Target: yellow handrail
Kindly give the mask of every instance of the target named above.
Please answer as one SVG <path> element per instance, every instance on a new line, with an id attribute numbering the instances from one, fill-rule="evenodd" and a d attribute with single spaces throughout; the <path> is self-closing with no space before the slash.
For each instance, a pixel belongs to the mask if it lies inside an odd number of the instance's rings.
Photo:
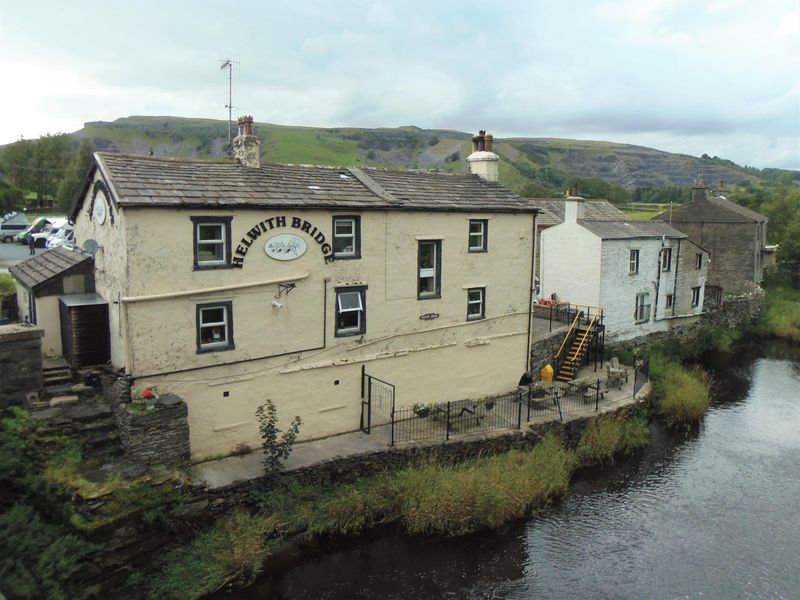
<path id="1" fill-rule="evenodd" d="M 563 350 L 565 345 L 567 341 L 570 337 L 573 330 L 581 318 L 582 312 L 578 311 L 574 320 L 573 321 L 571 326 L 563 340 L 558 352 L 554 356 L 554 360 L 558 358 Z"/>
<path id="2" fill-rule="evenodd" d="M 584 344 L 589 337 L 589 335 L 593 328 L 597 318 L 596 314 L 592 319 L 587 328 L 586 332 L 583 337 L 574 355 L 574 357 L 580 356 L 582 348 Z"/>

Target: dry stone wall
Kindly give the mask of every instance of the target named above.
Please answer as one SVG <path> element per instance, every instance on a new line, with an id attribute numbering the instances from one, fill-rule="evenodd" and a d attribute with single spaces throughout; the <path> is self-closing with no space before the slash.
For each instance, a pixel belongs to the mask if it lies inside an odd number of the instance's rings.
<path id="1" fill-rule="evenodd" d="M 0 329 L 0 408 L 5 408 L 12 405 L 24 405 L 27 392 L 40 391 L 43 385 L 41 344 L 44 331 L 36 327 L 21 325 L 2 325 Z"/>

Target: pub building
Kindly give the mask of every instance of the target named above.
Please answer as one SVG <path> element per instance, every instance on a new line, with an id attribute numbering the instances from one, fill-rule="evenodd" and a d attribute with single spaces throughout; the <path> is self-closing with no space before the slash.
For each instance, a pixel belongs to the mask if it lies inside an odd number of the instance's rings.
<path id="1" fill-rule="evenodd" d="M 302 417 L 301 441 L 357 430 L 360 424 L 362 371 L 393 385 L 397 405 L 475 398 L 511 390 L 528 366 L 536 208 L 532 201 L 519 197 L 498 183 L 498 157 L 492 150 L 492 136 L 483 132 L 473 138 L 474 152 L 469 156 L 470 174 L 461 175 L 372 169 L 263 164 L 251 117 L 241 117 L 232 160 L 200 161 L 98 152 L 70 215 L 83 253 L 92 255 L 93 298 L 107 307 L 107 317 L 95 326 L 108 329 L 107 360 L 133 378 L 133 392 L 155 385 L 160 393 L 173 392 L 187 401 L 192 457 L 197 458 L 229 452 L 243 443 L 255 448 L 261 443 L 254 411 L 267 399 L 273 400 L 284 425 L 295 415 Z"/>

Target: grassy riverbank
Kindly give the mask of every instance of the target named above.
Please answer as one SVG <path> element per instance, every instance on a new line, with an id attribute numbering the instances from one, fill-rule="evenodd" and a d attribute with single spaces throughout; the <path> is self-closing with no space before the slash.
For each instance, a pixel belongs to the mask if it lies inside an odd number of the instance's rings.
<path id="1" fill-rule="evenodd" d="M 645 418 L 631 415 L 625 417 L 600 416 L 589 420 L 575 449 L 568 449 L 557 432 L 548 433 L 533 449 L 510 451 L 501 455 L 479 457 L 462 463 L 445 463 L 432 459 L 399 471 L 383 473 L 348 485 L 288 486 L 262 495 L 258 500 L 259 510 L 253 514 L 241 512 L 216 523 L 187 546 L 173 551 L 164 562 L 167 566 L 153 581 L 151 593 L 154 598 L 195 599 L 230 584 L 247 584 L 255 578 L 273 551 L 288 540 L 329 535 L 356 534 L 382 524 L 393 523 L 410 533 L 457 536 L 494 528 L 542 509 L 567 491 L 572 474 L 580 467 L 611 462 L 615 456 L 645 445 L 649 442 L 649 427 Z"/>
<path id="2" fill-rule="evenodd" d="M 657 352 L 650 355 L 650 373 L 654 404 L 658 413 L 670 426 L 689 426 L 698 422 L 706 413 L 710 405 L 711 395 L 711 379 L 708 373 L 698 367 L 688 367 L 675 360 L 670 359 Z"/>
<path id="3" fill-rule="evenodd" d="M 766 299 L 767 305 L 765 311 L 754 325 L 753 331 L 760 335 L 777 337 L 796 344 L 800 342 L 800 290 L 794 289 L 786 282 L 779 280 L 772 280 L 766 287 L 767 292 Z"/>

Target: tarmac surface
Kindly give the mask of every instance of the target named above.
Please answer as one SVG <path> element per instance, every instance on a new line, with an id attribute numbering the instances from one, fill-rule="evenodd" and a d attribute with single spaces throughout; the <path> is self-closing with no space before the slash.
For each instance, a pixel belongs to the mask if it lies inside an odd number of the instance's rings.
<path id="1" fill-rule="evenodd" d="M 4 273 L 8 272 L 8 268 L 13 265 L 23 261 L 30 257 L 30 252 L 28 246 L 16 242 L 8 243 L 4 243 L 0 242 L 0 272 Z M 37 255 L 45 250 L 37 247 L 36 251 Z"/>

